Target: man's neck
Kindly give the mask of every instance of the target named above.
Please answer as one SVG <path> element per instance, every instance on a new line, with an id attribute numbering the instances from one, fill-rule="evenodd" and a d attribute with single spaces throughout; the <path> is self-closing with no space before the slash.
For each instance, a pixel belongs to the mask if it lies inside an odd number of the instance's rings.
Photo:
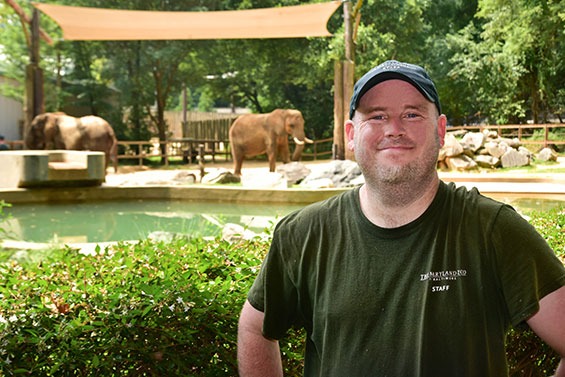
<path id="1" fill-rule="evenodd" d="M 378 188 L 372 188 L 366 184 L 362 186 L 359 193 L 360 197 L 361 208 L 366 217 L 373 223 L 378 226 L 385 228 L 392 228 L 399 227 L 413 221 L 423 214 L 432 202 L 437 192 L 439 185 L 439 179 L 436 173 L 427 181 L 414 183 L 414 182 L 391 184 L 389 185 L 380 183 Z"/>

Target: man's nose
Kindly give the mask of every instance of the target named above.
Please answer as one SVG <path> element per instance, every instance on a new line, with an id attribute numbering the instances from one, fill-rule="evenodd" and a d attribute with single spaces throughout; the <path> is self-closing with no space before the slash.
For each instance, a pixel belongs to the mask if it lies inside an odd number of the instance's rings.
<path id="1" fill-rule="evenodd" d="M 399 137 L 405 135 L 406 131 L 404 125 L 400 119 L 396 119 L 392 118 L 390 120 L 385 127 L 385 136 L 390 137 Z"/>

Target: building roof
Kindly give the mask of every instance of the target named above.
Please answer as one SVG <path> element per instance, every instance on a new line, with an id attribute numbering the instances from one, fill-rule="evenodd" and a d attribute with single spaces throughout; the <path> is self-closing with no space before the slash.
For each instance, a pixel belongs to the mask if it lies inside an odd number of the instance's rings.
<path id="1" fill-rule="evenodd" d="M 178 12 L 121 10 L 68 6 L 40 3 L 32 3 L 35 7 L 53 19 L 62 28 L 64 40 L 156 40 L 221 39 L 288 38 L 330 36 L 331 34 L 327 29 L 327 23 L 330 17 L 341 4 L 340 0 L 331 2 L 282 7 L 227 11 L 195 12 Z"/>

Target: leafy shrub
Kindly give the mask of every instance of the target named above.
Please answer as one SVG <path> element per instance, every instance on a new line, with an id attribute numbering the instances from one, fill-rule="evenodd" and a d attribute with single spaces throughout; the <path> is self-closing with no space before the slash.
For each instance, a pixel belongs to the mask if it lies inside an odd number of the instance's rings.
<path id="1" fill-rule="evenodd" d="M 190 242 L 179 240 L 167 244 L 144 241 L 135 245 L 121 244 L 110 251 L 94 256 L 84 256 L 71 249 L 52 251 L 37 264 L 22 264 L 14 261 L 0 265 L 0 374 L 11 375 L 20 373 L 38 376 L 181 376 L 217 376 L 236 375 L 236 329 L 240 310 L 266 249 L 263 242 L 247 242 L 243 245 L 197 240 Z"/>
<path id="2" fill-rule="evenodd" d="M 256 240 L 232 244 L 219 240 L 210 241 L 177 239 L 166 244 L 147 240 L 134 244 L 121 243 L 109 250 L 101 251 L 96 256 L 86 256 L 69 249 L 51 251 L 39 257 L 18 259 L 14 257 L 0 264 L 0 376 L 24 375 L 43 376 L 236 376 L 236 341 L 239 312 L 268 247 L 268 242 Z M 507 349 L 512 376 L 548 375 L 555 367 L 558 358 L 532 333 L 512 331 L 509 335 Z M 532 221 L 561 257 L 565 257 L 565 211 L 561 209 L 532 215 Z M 304 332 L 293 331 L 281 343 L 286 376 L 301 375 Z"/>
<path id="3" fill-rule="evenodd" d="M 506 351 L 510 369 L 510 375 L 516 377 L 521 376 L 528 377 L 552 375 L 558 365 L 559 359 L 558 355 L 537 336 L 534 332 L 528 329 L 511 329 L 508 335 Z M 530 214 L 531 218 L 531 222 L 544 237 L 560 259 L 565 262 L 565 208 L 561 207 L 547 212 L 534 212 Z"/>

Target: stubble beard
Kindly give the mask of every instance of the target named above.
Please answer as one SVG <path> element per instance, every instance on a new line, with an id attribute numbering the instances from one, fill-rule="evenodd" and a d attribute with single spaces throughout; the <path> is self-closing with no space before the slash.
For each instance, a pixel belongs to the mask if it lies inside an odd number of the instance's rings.
<path id="1" fill-rule="evenodd" d="M 436 175 L 437 158 L 439 150 L 439 141 L 421 158 L 403 165 L 390 165 L 386 166 L 373 159 L 363 160 L 362 155 L 359 161 L 359 166 L 365 178 L 368 188 L 373 194 L 378 196 L 381 201 L 396 205 L 400 205 L 407 204 L 419 197 Z"/>

